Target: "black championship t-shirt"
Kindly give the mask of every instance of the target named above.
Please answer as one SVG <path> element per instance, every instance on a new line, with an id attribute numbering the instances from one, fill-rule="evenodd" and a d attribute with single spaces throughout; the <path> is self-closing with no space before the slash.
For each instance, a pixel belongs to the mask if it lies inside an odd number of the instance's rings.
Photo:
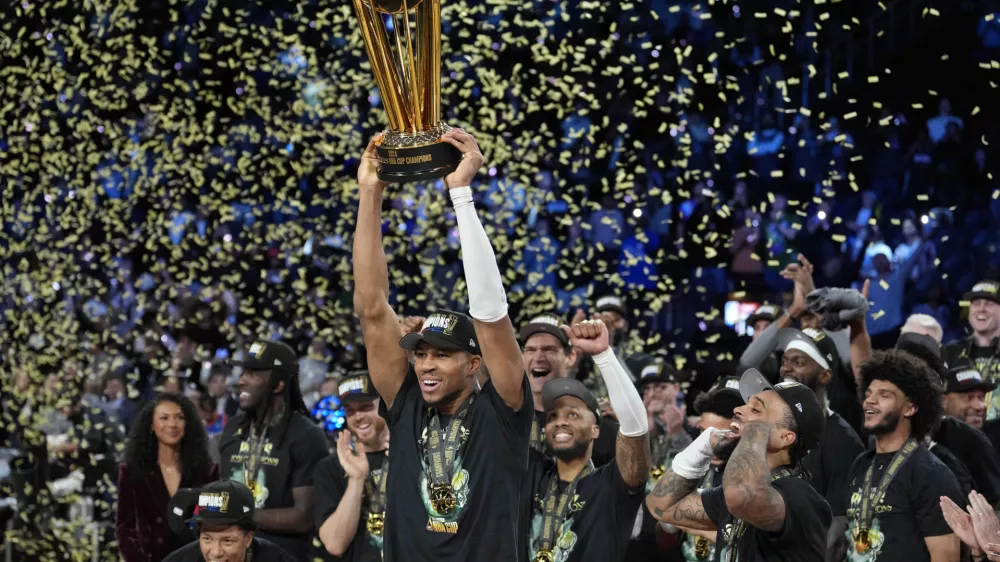
<path id="1" fill-rule="evenodd" d="M 554 534 L 554 544 L 550 552 L 556 562 L 617 562 L 623 560 L 643 498 L 644 482 L 638 488 L 629 488 L 624 481 L 616 463 L 612 462 L 596 469 L 578 481 L 561 525 Z M 530 501 L 528 559 L 533 561 L 541 548 L 540 540 L 544 518 L 544 505 L 553 478 L 559 478 L 555 462 L 533 450 L 527 483 Z M 571 484 L 560 480 L 557 484 L 558 494 L 562 494 Z"/>
<path id="2" fill-rule="evenodd" d="M 851 469 L 856 458 L 865 452 L 865 448 L 858 436 L 848 423 L 838 414 L 834 412 L 829 414 L 819 445 L 802 461 L 810 476 L 809 482 L 815 490 L 827 500 L 833 516 L 842 516 L 846 514 L 847 504 L 849 497 L 848 487 Z"/>
<path id="3" fill-rule="evenodd" d="M 717 526 L 716 554 L 721 562 L 758 562 L 767 561 L 798 562 L 823 560 L 826 550 L 826 537 L 832 518 L 829 505 L 807 482 L 797 477 L 784 477 L 773 481 L 772 486 L 783 496 L 785 503 L 785 519 L 781 530 L 774 532 L 764 531 L 745 524 L 732 516 L 726 506 L 722 486 L 702 492 L 701 497 L 707 515 Z"/>
<path id="4" fill-rule="evenodd" d="M 294 558 L 274 543 L 255 536 L 252 541 L 250 557 L 246 560 L 254 562 L 299 562 L 304 558 Z M 206 562 L 200 550 L 200 542 L 196 541 L 183 547 L 166 557 L 163 562 Z"/>
<path id="5" fill-rule="evenodd" d="M 593 442 L 592 460 L 596 468 L 609 463 L 615 459 L 617 437 L 619 430 L 619 424 L 614 419 L 603 417 L 599 423 L 599 438 Z M 531 445 L 533 449 L 545 455 L 551 454 L 546 445 L 544 429 L 546 424 L 546 413 L 542 411 L 535 411 L 531 431 Z"/>
<path id="6" fill-rule="evenodd" d="M 382 562 L 382 534 L 378 532 L 373 534 L 368 531 L 368 517 L 370 513 L 370 490 L 377 490 L 374 482 L 382 476 L 385 451 L 367 453 L 369 468 L 369 478 L 362 501 L 360 518 L 354 537 L 349 548 L 338 560 L 357 562 Z M 348 478 L 334 453 L 319 463 L 315 471 L 313 496 L 314 506 L 314 525 L 317 532 L 324 522 L 336 511 L 347 488 Z M 327 555 L 328 559 L 335 559 L 331 555 Z"/>
<path id="7" fill-rule="evenodd" d="M 852 468 L 850 485 L 851 495 L 847 514 L 848 518 L 847 537 L 848 541 L 847 562 L 875 562 L 881 561 L 930 562 L 930 557 L 923 538 L 944 535 L 952 533 L 942 514 L 939 501 L 941 496 L 949 496 L 959 505 L 966 505 L 968 500 L 962 499 L 957 481 L 949 469 L 921 444 L 897 471 L 875 511 L 869 533 L 870 549 L 864 553 L 857 553 L 855 539 L 866 471 L 873 462 L 872 487 L 877 488 L 895 453 L 877 453 L 873 450 L 859 457 Z"/>
<path id="8" fill-rule="evenodd" d="M 516 411 L 507 406 L 489 380 L 475 396 L 463 424 L 463 438 L 451 472 L 456 504 L 448 514 L 438 513 L 431 503 L 428 492 L 430 478 L 425 455 L 428 427 L 433 411 L 423 399 L 415 373 L 411 367 L 388 413 L 382 405 L 381 412 L 389 425 L 391 442 L 383 555 L 386 562 L 476 561 L 509 562 L 521 560 L 527 547 L 520 519 L 519 501 L 522 485 L 528 469 L 529 436 L 534 412 L 530 385 L 526 376 L 522 382 L 523 394 L 521 409 Z M 450 420 L 445 418 L 440 425 L 447 429 Z"/>
<path id="9" fill-rule="evenodd" d="M 293 488 L 313 486 L 313 475 L 316 465 L 328 456 L 325 437 L 322 430 L 307 417 L 294 411 L 284 423 L 270 426 L 265 434 L 255 482 L 249 482 L 246 473 L 250 459 L 249 435 L 241 428 L 244 418 L 243 413 L 229 421 L 220 439 L 220 478 L 224 480 L 234 480 L 250 485 L 255 497 L 257 509 L 269 509 L 294 507 Z M 260 530 L 256 535 L 275 543 L 297 559 L 306 559 L 312 544 L 311 534 L 276 533 Z"/>
<path id="10" fill-rule="evenodd" d="M 1000 503 L 1000 468 L 993 445 L 983 432 L 951 416 L 945 416 L 933 437 L 934 441 L 946 447 L 964 464 L 972 478 L 975 490 L 984 495 L 991 506 Z"/>

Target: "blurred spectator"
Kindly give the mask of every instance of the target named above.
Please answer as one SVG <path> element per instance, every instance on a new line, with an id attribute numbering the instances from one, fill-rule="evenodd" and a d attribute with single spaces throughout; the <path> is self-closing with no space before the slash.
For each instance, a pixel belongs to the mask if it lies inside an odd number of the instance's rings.
<path id="1" fill-rule="evenodd" d="M 962 119 L 953 115 L 950 101 L 946 97 L 939 102 L 939 114 L 927 120 L 927 130 L 931 141 L 936 144 L 946 137 L 948 125 L 955 124 L 960 130 L 964 125 Z"/>
<path id="2" fill-rule="evenodd" d="M 107 403 L 103 410 L 109 420 L 120 425 L 123 433 L 132 425 L 132 421 L 138 411 L 138 405 L 128 398 L 127 381 L 123 375 L 111 375 L 105 379 L 103 393 Z"/>
<path id="3" fill-rule="evenodd" d="M 924 242 L 916 219 L 912 214 L 902 220 L 902 229 L 903 241 L 895 249 L 892 256 L 893 265 L 898 268 L 904 265 L 910 257 L 914 255 Z M 925 253 L 921 254 L 920 259 L 913 267 L 909 279 L 916 281 L 931 268 L 934 260 L 933 245 L 929 244 Z"/>
<path id="4" fill-rule="evenodd" d="M 950 325 L 950 312 L 947 306 L 943 304 L 941 287 L 939 283 L 933 283 L 928 291 L 926 301 L 918 304 L 913 308 L 911 318 L 926 316 L 935 320 L 941 328 Z M 936 338 L 939 342 L 943 341 L 943 332 L 942 335 Z"/>
<path id="5" fill-rule="evenodd" d="M 801 223 L 799 216 L 795 213 L 788 210 L 788 200 L 785 195 L 780 193 L 774 195 L 774 201 L 766 222 L 766 247 L 769 253 L 768 259 L 777 261 L 777 264 L 769 264 L 765 272 L 768 286 L 774 289 L 779 289 L 788 285 L 780 277 L 778 273 L 784 266 L 795 261 L 798 251 L 795 241 L 798 236 Z"/>
<path id="6" fill-rule="evenodd" d="M 311 341 L 306 355 L 299 360 L 299 375 L 303 396 L 308 395 L 318 390 L 320 384 L 325 380 L 330 369 L 331 354 L 322 338 L 317 337 Z"/>
<path id="7" fill-rule="evenodd" d="M 874 255 L 872 262 L 876 275 L 870 279 L 869 299 L 872 303 L 867 323 L 868 332 L 871 336 L 873 349 L 889 349 L 894 346 L 898 335 L 898 329 L 904 324 L 903 309 L 906 282 L 913 268 L 927 250 L 926 243 L 916 248 L 905 262 L 895 269 L 890 261 L 891 255 L 887 250 Z"/>
<path id="8" fill-rule="evenodd" d="M 877 228 L 874 223 L 880 215 L 881 210 L 877 203 L 877 197 L 873 191 L 863 191 L 861 201 L 861 206 L 852 220 L 847 223 L 848 230 L 853 234 L 849 241 L 851 247 L 852 259 L 858 259 L 862 249 L 866 250 L 862 265 L 862 275 L 867 277 L 871 275 L 869 244 L 877 239 L 875 235 Z"/>
<path id="9" fill-rule="evenodd" d="M 131 431 L 124 459 L 119 470 L 119 494 L 116 519 L 116 535 L 120 554 L 124 562 L 157 562 L 193 539 L 193 537 L 175 535 L 166 523 L 168 501 L 181 488 L 194 488 L 218 479 L 218 465 L 210 459 L 206 432 L 197 409 L 189 400 L 180 395 L 164 393 L 148 403 L 139 414 Z"/>

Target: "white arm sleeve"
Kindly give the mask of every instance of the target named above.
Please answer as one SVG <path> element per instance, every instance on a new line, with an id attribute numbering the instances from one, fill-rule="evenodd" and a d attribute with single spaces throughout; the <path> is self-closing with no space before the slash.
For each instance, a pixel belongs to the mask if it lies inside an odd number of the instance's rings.
<path id="1" fill-rule="evenodd" d="M 469 296 L 470 316 L 483 322 L 497 322 L 507 315 L 508 307 L 501 276 L 493 249 L 474 207 L 471 187 L 462 187 L 449 190 L 458 224 L 464 272 Z"/>
<path id="2" fill-rule="evenodd" d="M 630 437 L 637 437 L 648 433 L 648 418 L 646 410 L 641 398 L 632 381 L 614 354 L 611 348 L 593 357 L 594 362 L 598 367 L 607 387 L 610 404 L 619 422 L 621 434 Z"/>

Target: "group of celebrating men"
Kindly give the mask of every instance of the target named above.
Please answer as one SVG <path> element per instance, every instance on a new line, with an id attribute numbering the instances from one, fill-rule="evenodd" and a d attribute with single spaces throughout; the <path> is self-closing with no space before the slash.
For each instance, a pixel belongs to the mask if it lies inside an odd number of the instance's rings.
<path id="1" fill-rule="evenodd" d="M 458 169 L 444 178 L 457 219 L 470 314 L 446 310 L 400 319 L 391 306 L 388 267 L 382 243 L 382 197 L 387 184 L 378 179 L 372 139 L 358 173 L 360 203 L 353 245 L 354 303 L 367 351 L 368 369 L 339 383 L 348 426 L 331 454 L 289 491 L 285 509 L 272 509 L 260 534 L 277 542 L 313 527 L 326 551 L 349 561 L 524 561 L 541 562 L 659 560 L 665 536 L 685 561 L 920 561 L 1000 560 L 1000 536 L 992 506 L 1000 504 L 1000 472 L 994 447 L 1000 437 L 1000 404 L 992 383 L 1000 373 L 1000 284 L 980 282 L 969 295 L 971 338 L 942 348 L 940 326 L 927 317 L 911 317 L 893 350 L 873 351 L 866 329 L 867 291 L 811 287 L 811 264 L 802 257 L 782 273 L 795 284 L 794 303 L 786 310 L 763 306 L 751 319 L 753 342 L 741 358 L 741 371 L 724 377 L 695 401 L 696 421 L 688 421 L 678 398 L 679 375 L 670 367 L 653 361 L 625 366 L 608 331 L 620 330 L 621 303 L 613 298 L 598 303 L 598 314 L 587 320 L 581 312 L 567 325 L 553 315 L 538 316 L 515 332 L 493 248 L 477 215 L 470 186 L 484 160 L 474 137 L 457 128 L 442 137 L 464 154 Z M 261 441 L 252 423 L 240 434 L 252 443 L 223 453 L 222 464 L 259 455 Z M 600 375 L 589 386 L 571 374 L 585 355 Z M 291 444 L 288 463 L 304 460 L 308 447 Z M 255 469 L 241 474 L 261 504 Z M 281 384 L 262 381 L 269 396 L 281 396 Z M 594 385 L 607 397 L 607 406 L 596 399 Z M 696 424 L 700 434 L 692 440 L 687 425 Z"/>

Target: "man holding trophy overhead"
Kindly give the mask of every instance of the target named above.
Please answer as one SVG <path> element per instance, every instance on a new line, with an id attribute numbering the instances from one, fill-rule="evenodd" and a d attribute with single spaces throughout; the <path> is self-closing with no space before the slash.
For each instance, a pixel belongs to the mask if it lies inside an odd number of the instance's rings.
<path id="1" fill-rule="evenodd" d="M 507 314 L 506 297 L 494 252 L 474 208 L 470 183 L 485 160 L 474 138 L 460 129 L 451 129 L 439 121 L 440 21 L 439 0 L 414 0 L 416 21 L 411 27 L 407 4 L 397 0 L 354 0 L 367 50 L 389 116 L 390 130 L 371 139 L 358 170 L 359 208 L 353 247 L 354 307 L 361 323 L 371 378 L 382 400 L 381 413 L 389 425 L 391 442 L 383 535 L 384 561 L 517 561 L 523 558 L 526 546 L 519 509 L 520 484 L 526 474 L 533 403 L 515 333 Z M 382 242 L 382 193 L 391 181 L 419 181 L 442 177 L 447 185 L 458 223 L 471 316 L 447 310 L 429 314 L 419 331 L 399 339 L 399 321 L 390 304 L 388 266 Z M 385 34 L 383 17 L 393 17 L 392 41 Z M 478 376 L 483 365 L 487 366 L 490 378 L 480 386 Z"/>

